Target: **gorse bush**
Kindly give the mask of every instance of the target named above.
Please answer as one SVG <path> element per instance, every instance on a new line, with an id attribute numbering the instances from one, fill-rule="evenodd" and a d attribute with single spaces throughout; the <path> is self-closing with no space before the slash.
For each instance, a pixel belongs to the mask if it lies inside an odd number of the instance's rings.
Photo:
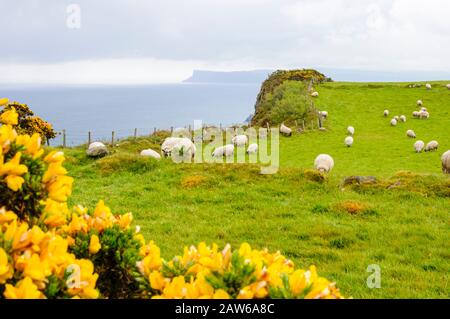
<path id="1" fill-rule="evenodd" d="M 15 128 L 19 134 L 25 134 L 32 135 L 36 133 L 40 135 L 42 139 L 47 140 L 52 139 L 56 137 L 56 133 L 53 128 L 51 124 L 45 121 L 41 117 L 35 116 L 31 109 L 25 104 L 21 104 L 17 102 L 13 102 L 6 105 L 3 110 L 0 110 L 0 115 L 9 110 L 14 109 L 18 115 L 18 122 Z M 4 102 L 8 103 L 6 98 Z"/>
<path id="2" fill-rule="evenodd" d="M 228 244 L 222 251 L 214 243 L 211 247 L 202 242 L 196 247 L 185 248 L 183 254 L 168 261 L 161 258 L 159 247 L 151 241 L 147 243 L 139 231 L 139 227 L 132 228 L 132 213 L 114 215 L 102 200 L 92 211 L 79 205 L 71 209 L 66 205 L 71 192 L 73 180 L 62 165 L 65 159 L 63 152 L 53 151 L 43 154 L 40 134 L 20 135 L 15 129 L 18 124 L 18 115 L 13 106 L 1 114 L 0 140 L 0 298 L 225 298 L 341 298 L 338 289 L 326 279 L 318 277 L 313 266 L 307 271 L 295 269 L 293 262 L 279 253 L 270 253 L 266 250 L 255 250 L 245 243 L 234 253 Z"/>

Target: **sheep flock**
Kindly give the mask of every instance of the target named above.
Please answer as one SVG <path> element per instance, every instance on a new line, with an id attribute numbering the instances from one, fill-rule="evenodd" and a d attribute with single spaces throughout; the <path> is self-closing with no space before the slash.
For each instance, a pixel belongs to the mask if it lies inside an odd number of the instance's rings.
<path id="1" fill-rule="evenodd" d="M 140 156 L 153 158 L 159 160 L 163 157 L 168 157 L 175 153 L 194 158 L 196 151 L 196 147 L 194 143 L 190 138 L 184 137 L 167 137 L 161 145 L 161 153 L 153 149 L 144 149 L 140 152 Z M 249 137 L 245 134 L 239 134 L 232 137 L 228 144 L 214 148 L 211 155 L 216 158 L 233 156 L 236 148 L 246 147 L 246 154 L 257 154 L 259 150 L 258 143 L 249 143 Z M 313 164 L 314 169 L 322 173 L 330 173 L 335 165 L 333 157 L 329 154 L 319 154 L 314 160 Z M 439 144 L 437 140 L 432 140 L 428 142 L 421 140 L 416 140 L 413 144 L 413 149 L 415 153 L 419 154 L 423 152 L 434 152 L 438 150 Z M 422 120 L 430 119 L 430 112 L 426 106 L 426 101 L 420 99 L 415 102 L 416 109 L 412 110 L 412 119 L 417 119 Z M 396 115 L 389 117 L 391 111 L 387 108 L 383 110 L 383 117 L 388 118 L 390 126 L 395 130 L 407 123 L 407 117 L 403 114 Z M 93 157 L 99 157 L 108 154 L 108 150 L 105 144 L 99 142 L 95 142 L 88 145 L 87 155 Z M 353 147 L 355 140 L 355 130 L 354 126 L 349 125 L 346 130 L 344 141 L 344 146 L 349 149 Z M 450 174 L 450 150 L 448 150 L 441 155 L 442 172 L 445 174 Z M 281 122 L 279 129 L 280 134 L 286 138 L 292 136 L 293 129 Z M 406 137 L 412 139 L 420 138 L 421 133 L 417 135 L 415 130 L 411 128 L 415 121 L 411 121 L 406 130 Z M 329 115 L 329 111 L 318 111 L 317 116 L 323 119 L 328 119 Z M 319 93 L 315 91 L 310 94 L 315 98 L 319 98 Z M 431 84 L 426 84 L 426 91 L 432 90 Z M 450 90 L 450 83 L 445 86 Z M 357 148 L 353 150 L 347 152 L 355 152 Z M 363 131 L 364 126 L 362 125 L 361 131 Z"/>

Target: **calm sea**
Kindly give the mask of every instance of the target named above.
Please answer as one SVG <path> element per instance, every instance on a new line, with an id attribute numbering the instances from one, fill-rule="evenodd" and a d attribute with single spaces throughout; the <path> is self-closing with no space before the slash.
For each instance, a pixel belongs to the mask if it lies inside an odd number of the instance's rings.
<path id="1" fill-rule="evenodd" d="M 256 84 L 167 84 L 163 85 L 133 86 L 100 86 L 78 87 L 73 86 L 55 87 L 32 87 L 28 86 L 6 87 L 0 88 L 0 97 L 7 97 L 12 101 L 18 101 L 29 105 L 36 114 L 52 124 L 59 131 L 66 130 L 67 145 L 76 145 L 87 142 L 88 131 L 91 131 L 93 140 L 109 140 L 113 130 L 118 138 L 134 135 L 134 129 L 137 128 L 138 135 L 148 135 L 154 128 L 163 129 L 182 127 L 193 124 L 193 120 L 201 120 L 207 124 L 226 125 L 241 123 L 253 112 L 256 98 L 260 85 Z M 51 146 L 61 144 L 61 135 L 51 142 Z"/>

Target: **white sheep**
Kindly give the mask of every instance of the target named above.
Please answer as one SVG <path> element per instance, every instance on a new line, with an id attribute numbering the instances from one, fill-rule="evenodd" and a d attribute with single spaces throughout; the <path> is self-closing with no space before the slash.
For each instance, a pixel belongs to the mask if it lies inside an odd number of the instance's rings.
<path id="1" fill-rule="evenodd" d="M 423 101 L 421 100 L 417 100 L 417 104 L 418 106 L 422 106 L 423 105 Z"/>
<path id="2" fill-rule="evenodd" d="M 279 131 L 283 134 L 288 135 L 286 136 L 291 136 L 292 134 L 292 129 L 291 129 L 283 124 L 281 124 Z"/>
<path id="3" fill-rule="evenodd" d="M 425 152 L 432 151 L 433 151 L 437 150 L 439 145 L 437 141 L 433 140 L 428 143 L 427 144 L 425 148 Z"/>
<path id="4" fill-rule="evenodd" d="M 420 112 L 418 111 L 413 111 L 412 116 L 416 118 L 418 118 L 420 116 Z"/>
<path id="5" fill-rule="evenodd" d="M 245 146 L 248 142 L 248 137 L 245 135 L 237 135 L 232 138 L 232 143 L 236 145 L 237 146 Z"/>
<path id="6" fill-rule="evenodd" d="M 407 129 L 406 135 L 411 138 L 416 138 L 416 135 L 414 131 L 410 129 L 408 131 Z"/>
<path id="7" fill-rule="evenodd" d="M 399 118 L 401 122 L 406 122 L 406 116 L 405 115 L 401 115 Z"/>
<path id="8" fill-rule="evenodd" d="M 223 146 L 218 147 L 213 151 L 212 156 L 215 157 L 221 157 L 226 156 L 226 157 L 234 155 L 234 145 L 232 144 L 228 144 Z"/>
<path id="9" fill-rule="evenodd" d="M 399 119 L 399 116 L 394 116 L 394 118 L 398 123 Z"/>
<path id="10" fill-rule="evenodd" d="M 393 120 L 392 118 L 390 122 L 391 126 L 396 126 L 397 125 L 397 121 L 394 117 Z"/>
<path id="11" fill-rule="evenodd" d="M 352 136 L 347 136 L 344 141 L 344 142 L 347 147 L 351 147 L 353 143 L 354 140 Z"/>
<path id="12" fill-rule="evenodd" d="M 428 83 L 425 85 L 427 90 L 431 90 L 432 88 L 431 84 Z"/>
<path id="13" fill-rule="evenodd" d="M 314 97 L 318 97 L 319 95 L 320 94 L 316 91 L 315 91 L 311 93 L 311 96 Z"/>
<path id="14" fill-rule="evenodd" d="M 450 174 L 450 150 L 449 150 L 445 152 L 441 157 L 442 166 L 442 170 L 444 174 Z"/>
<path id="15" fill-rule="evenodd" d="M 448 84 L 446 85 L 447 89 L 449 89 L 450 91 L 450 84 Z"/>
<path id="16" fill-rule="evenodd" d="M 419 114 L 419 118 L 422 119 L 428 119 L 430 115 L 429 116 L 429 112 L 425 111 L 420 111 Z"/>
<path id="17" fill-rule="evenodd" d="M 194 144 L 189 138 L 181 137 L 169 137 L 164 140 L 164 141 L 161 146 L 161 149 L 165 157 L 166 156 L 170 156 L 175 147 L 176 148 L 180 151 L 182 148 L 185 151 L 191 152 L 192 155 L 195 155 L 196 148 Z"/>
<path id="18" fill-rule="evenodd" d="M 383 113 L 386 118 L 389 114 L 389 110 L 384 110 L 384 113 Z"/>
<path id="19" fill-rule="evenodd" d="M 174 154 L 181 156 L 185 158 L 193 158 L 195 155 L 196 151 L 196 147 L 194 143 L 188 138 L 181 138 L 173 147 L 171 151 L 171 155 Z"/>
<path id="20" fill-rule="evenodd" d="M 319 111 L 319 116 L 320 116 L 325 119 L 328 117 L 328 112 L 326 111 Z"/>
<path id="21" fill-rule="evenodd" d="M 427 110 L 427 108 L 426 107 L 422 107 L 421 106 L 420 111 L 422 111 L 426 112 Z"/>
<path id="22" fill-rule="evenodd" d="M 252 145 L 251 143 L 247 149 L 247 154 L 250 154 L 257 153 L 258 149 L 258 144 L 254 143 L 252 143 Z"/>
<path id="23" fill-rule="evenodd" d="M 314 162 L 314 165 L 315 169 L 321 172 L 325 172 L 327 173 L 331 171 L 333 169 L 334 165 L 334 161 L 332 157 L 330 155 L 326 154 L 321 154 L 317 156 Z"/>
<path id="24" fill-rule="evenodd" d="M 421 140 L 419 140 L 414 143 L 414 148 L 417 153 L 418 153 L 422 152 L 425 146 L 425 143 Z"/>
<path id="25" fill-rule="evenodd" d="M 355 130 L 353 126 L 349 126 L 347 129 L 347 133 L 353 136 L 355 132 Z"/>
<path id="26" fill-rule="evenodd" d="M 151 149 L 145 149 L 140 152 L 140 155 L 144 157 L 151 157 L 159 160 L 160 158 L 161 160 L 161 155 L 157 152 Z"/>

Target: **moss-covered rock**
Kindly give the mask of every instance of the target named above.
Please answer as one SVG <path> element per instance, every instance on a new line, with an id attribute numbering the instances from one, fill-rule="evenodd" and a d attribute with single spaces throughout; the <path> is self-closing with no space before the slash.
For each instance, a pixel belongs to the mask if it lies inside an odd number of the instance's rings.
<path id="1" fill-rule="evenodd" d="M 252 119 L 252 125 L 262 126 L 268 124 L 279 124 L 282 122 L 287 122 L 296 120 L 307 119 L 311 112 L 311 103 L 307 91 L 310 83 L 315 84 L 330 81 L 325 75 L 315 70 L 309 69 L 301 70 L 279 70 L 272 73 L 263 83 L 255 104 L 255 113 Z"/>

